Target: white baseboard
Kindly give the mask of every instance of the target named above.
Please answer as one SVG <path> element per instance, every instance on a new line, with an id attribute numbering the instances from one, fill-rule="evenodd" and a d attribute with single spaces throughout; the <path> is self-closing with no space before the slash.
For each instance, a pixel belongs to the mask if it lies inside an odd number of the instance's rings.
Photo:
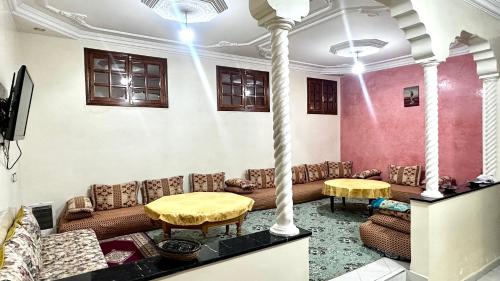
<path id="1" fill-rule="evenodd" d="M 426 276 L 421 275 L 410 270 L 408 270 L 407 273 L 407 280 L 410 281 L 428 281 L 428 277 Z"/>
<path id="2" fill-rule="evenodd" d="M 493 269 L 500 265 L 500 257 L 496 258 L 496 259 L 484 266 L 482 268 L 466 277 L 463 281 L 475 281 L 479 279 L 487 273 Z"/>

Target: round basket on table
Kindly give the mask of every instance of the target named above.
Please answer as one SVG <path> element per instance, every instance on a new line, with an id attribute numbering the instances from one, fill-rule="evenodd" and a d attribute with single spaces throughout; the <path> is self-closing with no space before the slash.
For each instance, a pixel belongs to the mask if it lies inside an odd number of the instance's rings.
<path id="1" fill-rule="evenodd" d="M 201 249 L 201 245 L 199 242 L 190 240 L 182 239 L 167 239 L 157 244 L 157 249 L 159 254 L 163 257 L 169 259 L 181 261 L 189 261 L 193 260 L 197 258 Z"/>

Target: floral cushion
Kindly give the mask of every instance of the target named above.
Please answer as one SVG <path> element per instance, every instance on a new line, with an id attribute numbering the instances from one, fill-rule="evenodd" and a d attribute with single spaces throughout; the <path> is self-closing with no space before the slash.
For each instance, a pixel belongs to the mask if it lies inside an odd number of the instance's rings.
<path id="1" fill-rule="evenodd" d="M 273 168 L 268 168 L 266 169 L 249 169 L 248 172 L 248 179 L 252 182 L 256 184 L 258 189 L 273 188 L 275 188 L 274 177 L 275 179 L 275 169 Z"/>
<path id="2" fill-rule="evenodd" d="M 389 165 L 389 174 L 388 172 L 389 179 L 389 183 L 392 183 L 402 185 L 415 186 L 419 186 L 420 184 L 421 170 L 422 172 L 421 166 L 418 165 L 414 166 L 405 166 Z"/>
<path id="3" fill-rule="evenodd" d="M 438 181 L 438 185 L 440 188 L 448 185 L 452 185 L 456 184 L 456 180 L 453 178 L 449 176 L 441 176 Z M 427 179 L 423 179 L 421 184 L 424 185 L 426 185 Z"/>
<path id="4" fill-rule="evenodd" d="M 256 184 L 250 181 L 250 180 L 238 178 L 232 178 L 225 181 L 225 182 L 228 187 L 236 187 L 247 190 L 253 190 L 256 186 Z"/>
<path id="5" fill-rule="evenodd" d="M 226 186 L 225 189 L 226 192 L 231 192 L 237 194 L 249 194 L 254 192 L 254 190 L 253 188 L 249 189 L 245 189 L 240 187 L 232 186 Z"/>
<path id="6" fill-rule="evenodd" d="M 323 162 L 325 163 L 314 164 L 310 164 L 306 165 L 308 178 L 310 182 L 326 179 L 328 176 L 328 166 L 327 162 Z"/>
<path id="7" fill-rule="evenodd" d="M 378 198 L 374 200 L 373 200 L 371 204 L 371 206 L 375 209 L 380 209 L 393 211 L 398 212 L 409 213 L 411 209 L 410 208 L 410 204 L 402 202 L 391 200 L 390 200 L 383 198 Z"/>
<path id="8" fill-rule="evenodd" d="M 143 181 L 142 184 L 141 193 L 145 205 L 160 198 L 164 196 L 179 194 L 183 194 L 183 176 L 178 176 L 174 177 L 166 178 L 162 179 L 148 180 Z"/>
<path id="9" fill-rule="evenodd" d="M 337 162 L 333 162 L 327 161 L 328 167 L 328 177 L 331 178 L 348 178 L 352 176 L 352 168 L 353 164 L 352 161 Z"/>
<path id="10" fill-rule="evenodd" d="M 42 250 L 41 241 L 41 230 L 39 225 L 36 219 L 33 214 L 29 208 L 23 206 L 20 209 L 16 218 L 16 223 L 20 225 L 30 236 L 34 250 L 36 251 L 36 255 L 40 256 Z"/>
<path id="11" fill-rule="evenodd" d="M 380 176 L 382 172 L 380 170 L 376 169 L 368 169 L 370 170 L 365 170 L 361 172 L 357 173 L 352 176 L 352 178 L 365 179 L 370 177 L 379 176 Z"/>
<path id="12" fill-rule="evenodd" d="M 96 211 L 100 211 L 114 209 L 136 206 L 138 203 L 138 197 L 139 185 L 137 181 L 134 181 L 126 183 L 112 185 L 108 185 L 96 184 L 92 185 L 90 190 L 93 204 Z"/>
<path id="13" fill-rule="evenodd" d="M 65 218 L 69 220 L 79 219 L 89 217 L 91 217 L 93 212 L 93 207 L 90 198 L 83 196 L 79 196 L 73 198 L 68 201 L 66 205 L 66 209 Z"/>
<path id="14" fill-rule="evenodd" d="M 8 260 L 21 260 L 28 270 L 30 275 L 34 280 L 38 280 L 40 278 L 41 260 L 41 246 L 38 242 L 34 241 L 32 236 L 24 227 L 17 223 L 11 238 L 5 243 L 4 248 L 4 263 L 7 263 Z"/>
<path id="15" fill-rule="evenodd" d="M 35 280 L 32 275 L 29 269 L 28 270 L 28 265 L 24 261 L 23 256 L 19 254 L 17 249 L 15 249 L 14 245 L 10 245 L 12 246 L 5 247 L 5 256 L 3 265 L 0 269 L 0 280 L 5 281 L 31 281 Z"/>
<path id="16" fill-rule="evenodd" d="M 191 174 L 191 191 L 196 192 L 223 192 L 225 186 L 224 182 L 225 180 L 225 175 L 224 171 L 219 173 L 209 174 Z"/>
<path id="17" fill-rule="evenodd" d="M 102 252 L 95 234 L 91 229 L 85 229 L 50 235 L 42 238 L 43 251 L 42 256 L 42 261 L 41 280 L 55 280 L 67 277 L 101 269 L 108 267 L 104 256 Z"/>
<path id="18" fill-rule="evenodd" d="M 307 183 L 307 170 L 306 165 L 300 165 L 296 166 L 293 166 L 292 169 L 292 184 L 302 184 Z"/>

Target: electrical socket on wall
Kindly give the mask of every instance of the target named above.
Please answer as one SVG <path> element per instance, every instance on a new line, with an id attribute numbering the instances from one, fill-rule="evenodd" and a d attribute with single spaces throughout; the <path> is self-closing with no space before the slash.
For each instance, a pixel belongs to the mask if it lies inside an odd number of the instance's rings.
<path id="1" fill-rule="evenodd" d="M 13 183 L 17 182 L 18 178 L 17 180 L 17 174 L 15 171 L 13 174 L 12 172 L 11 179 L 12 183 Z"/>

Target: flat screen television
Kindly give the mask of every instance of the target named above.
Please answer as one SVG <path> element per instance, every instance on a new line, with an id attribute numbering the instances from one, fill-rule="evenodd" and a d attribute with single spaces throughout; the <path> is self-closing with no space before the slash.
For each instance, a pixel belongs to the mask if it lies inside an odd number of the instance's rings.
<path id="1" fill-rule="evenodd" d="M 4 104 L 4 120 L 2 128 L 2 132 L 3 139 L 11 141 L 24 139 L 28 118 L 34 85 L 34 84 L 25 65 L 22 65 L 14 78 L 12 84 L 10 95 Z"/>

